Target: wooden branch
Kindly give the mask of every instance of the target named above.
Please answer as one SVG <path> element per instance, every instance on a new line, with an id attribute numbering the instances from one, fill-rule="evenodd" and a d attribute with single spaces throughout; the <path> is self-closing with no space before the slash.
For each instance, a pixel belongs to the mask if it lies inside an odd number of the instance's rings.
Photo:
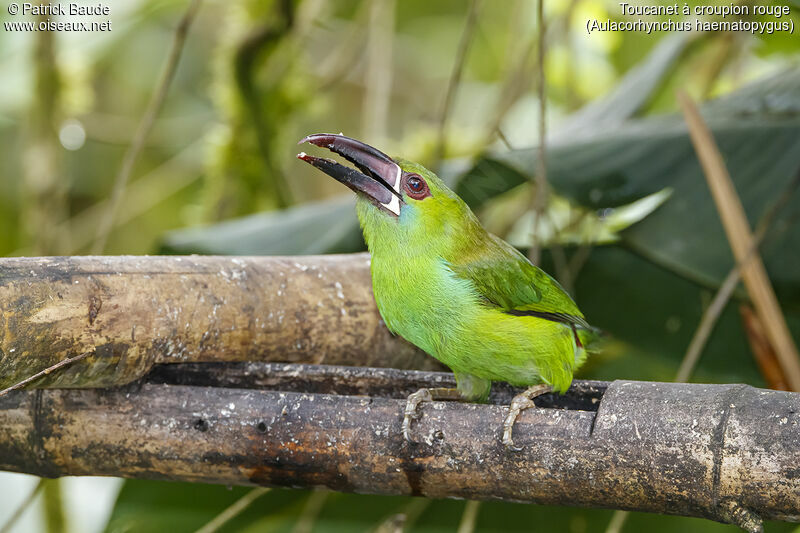
<path id="1" fill-rule="evenodd" d="M 421 385 L 440 386 L 452 383 L 451 375 L 408 371 L 243 363 L 231 365 L 190 365 L 184 373 L 176 366 L 158 368 L 154 380 L 114 390 L 51 390 L 17 391 L 0 400 L 0 468 L 45 476 L 102 475 L 229 484 L 328 488 L 339 491 L 495 500 L 627 509 L 701 517 L 737 524 L 751 531 L 759 531 L 761 518 L 800 521 L 800 394 L 756 389 L 745 385 L 710 385 L 631 382 L 576 382 L 566 395 L 544 397 L 540 408 L 523 411 L 515 428 L 515 442 L 525 447 L 521 452 L 507 451 L 499 441 L 505 406 L 439 402 L 423 405 L 423 416 L 411 426 L 419 444 L 405 443 L 400 432 L 405 393 Z M 500 387 L 491 401 L 506 401 L 513 391 Z"/>
<path id="2" fill-rule="evenodd" d="M 36 382 L 37 387 L 101 387 L 125 384 L 142 376 L 156 363 L 231 361 L 278 361 L 430 369 L 439 367 L 437 362 L 401 339 L 390 334 L 381 321 L 372 296 L 368 254 L 332 256 L 282 257 L 111 257 L 17 258 L 0 259 L 0 390 L 66 359 L 91 350 L 90 356 Z"/>

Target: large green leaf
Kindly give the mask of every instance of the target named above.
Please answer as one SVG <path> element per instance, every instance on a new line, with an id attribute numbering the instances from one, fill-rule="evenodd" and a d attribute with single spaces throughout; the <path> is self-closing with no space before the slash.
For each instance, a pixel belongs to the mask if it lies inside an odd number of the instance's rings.
<path id="1" fill-rule="evenodd" d="M 589 360 L 581 376 L 599 379 L 639 379 L 669 381 L 673 379 L 704 311 L 712 295 L 708 289 L 682 278 L 618 245 L 595 247 L 574 283 L 577 302 L 591 323 L 609 333 L 612 341 L 621 341 L 622 345 L 615 343 Z M 747 340 L 741 326 L 736 302 L 727 306 L 711 336 L 692 381 L 704 382 L 744 382 L 759 386 L 765 385 L 751 354 Z M 543 267 L 550 269 L 549 260 Z"/>
<path id="2" fill-rule="evenodd" d="M 669 186 L 673 191 L 671 199 L 651 215 L 622 233 L 623 241 L 641 254 L 679 274 L 709 285 L 717 285 L 733 265 L 733 259 L 714 204 L 681 117 L 672 115 L 630 121 L 618 128 L 575 142 L 568 141 L 555 145 L 548 153 L 548 178 L 557 190 L 579 204 L 591 207 L 612 207 L 622 205 Z M 702 111 L 717 140 L 749 219 L 753 225 L 786 189 L 800 168 L 800 69 L 793 69 L 748 86 L 726 97 L 704 105 Z M 795 223 L 800 192 L 796 192 L 790 206 L 777 220 L 763 248 L 763 255 L 771 277 L 784 304 L 800 306 L 800 227 Z M 477 207 L 493 195 L 510 189 L 526 181 L 535 165 L 535 149 L 513 151 L 481 160 L 460 182 L 457 189 Z"/>
<path id="3" fill-rule="evenodd" d="M 548 137 L 548 145 L 572 144 L 579 140 L 606 135 L 609 131 L 622 127 L 629 118 L 640 112 L 660 86 L 691 41 L 690 35 L 683 33 L 677 33 L 660 40 L 641 64 L 629 70 L 613 90 L 606 95 L 595 100 L 554 126 Z M 496 155 L 488 155 L 479 159 L 476 164 L 457 184 L 456 192 L 475 209 L 488 200 L 527 181 L 535 166 L 534 149 L 522 149 Z"/>
<path id="4" fill-rule="evenodd" d="M 161 252 L 181 254 L 194 253 L 228 255 L 304 255 L 328 253 L 343 253 L 360 251 L 365 248 L 357 222 L 352 194 L 317 203 L 306 204 L 281 211 L 257 214 L 208 226 L 177 230 L 166 234 Z"/>

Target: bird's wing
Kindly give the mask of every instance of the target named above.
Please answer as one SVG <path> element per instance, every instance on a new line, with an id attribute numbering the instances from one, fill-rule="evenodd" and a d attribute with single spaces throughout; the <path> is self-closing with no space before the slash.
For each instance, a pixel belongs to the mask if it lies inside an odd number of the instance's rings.
<path id="1" fill-rule="evenodd" d="M 545 272 L 532 264 L 517 250 L 498 237 L 488 234 L 490 241 L 484 246 L 472 248 L 480 251 L 472 255 L 461 255 L 447 264 L 455 275 L 472 283 L 478 293 L 491 305 L 497 306 L 509 314 L 519 316 L 537 316 L 545 319 L 572 324 L 589 329 L 590 327 L 575 303 L 559 284 Z"/>

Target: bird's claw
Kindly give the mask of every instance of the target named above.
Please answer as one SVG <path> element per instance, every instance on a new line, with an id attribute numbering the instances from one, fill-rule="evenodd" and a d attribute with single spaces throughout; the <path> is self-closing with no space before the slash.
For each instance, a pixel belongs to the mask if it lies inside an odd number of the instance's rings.
<path id="1" fill-rule="evenodd" d="M 417 411 L 420 403 L 433 401 L 432 395 L 429 389 L 423 388 L 413 393 L 408 396 L 406 406 L 404 412 L 404 417 L 402 425 L 402 430 L 404 437 L 407 442 L 415 442 L 411 439 L 410 432 L 411 423 L 412 419 L 417 419 L 421 417 L 421 413 Z"/>
<path id="2" fill-rule="evenodd" d="M 509 407 L 509 411 L 503 423 L 503 431 L 502 442 L 505 447 L 512 451 L 520 451 L 524 448 L 514 445 L 512 437 L 513 427 L 519 414 L 526 409 L 536 407 L 533 398 L 552 391 L 551 387 L 546 385 L 538 385 L 529 388 L 521 394 L 514 396 Z"/>
<path id="3" fill-rule="evenodd" d="M 513 427 L 520 412 L 524 410 L 535 406 L 533 401 L 523 395 L 518 395 L 513 398 L 509 407 L 509 411 L 503 423 L 503 429 L 502 444 L 508 449 L 514 451 L 520 451 L 524 448 L 514 445 L 512 437 Z"/>

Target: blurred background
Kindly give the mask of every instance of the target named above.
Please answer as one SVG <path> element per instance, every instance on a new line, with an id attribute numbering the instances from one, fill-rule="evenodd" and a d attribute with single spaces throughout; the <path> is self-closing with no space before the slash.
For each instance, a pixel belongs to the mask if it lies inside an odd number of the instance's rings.
<path id="1" fill-rule="evenodd" d="M 616 0 L 544 1 L 544 46 L 535 0 L 246 0 L 236 1 L 115 0 L 109 16 L 84 19 L 113 22 L 109 32 L 0 32 L 0 252 L 3 256 L 102 254 L 296 254 L 352 252 L 364 249 L 348 190 L 295 158 L 299 138 L 314 132 L 340 132 L 436 170 L 473 208 L 487 227 L 523 250 L 541 246 L 541 264 L 571 292 L 591 322 L 612 334 L 610 346 L 581 370 L 580 378 L 742 382 L 761 387 L 787 387 L 741 286 L 725 308 L 696 362 L 677 374 L 700 320 L 735 261 L 677 107 L 676 91 L 682 89 L 697 101 L 720 146 L 752 227 L 764 227 L 762 256 L 795 340 L 800 339 L 800 87 L 800 4 L 795 0 L 758 5 L 791 7 L 791 15 L 748 15 L 734 18 L 752 22 L 790 22 L 794 32 L 587 32 L 587 21 L 658 21 L 668 17 L 623 16 Z M 635 514 L 626 518 L 609 511 L 494 503 L 467 506 L 464 502 L 274 490 L 261 496 L 223 531 L 571 531 L 737 531 L 732 527 L 696 519 Z M 108 479 L 69 479 L 42 484 L 12 531 L 195 531 L 245 494 L 247 489 Z M 0 524 L 26 500 L 39 481 L 29 476 L 0 473 Z M 548 205 L 538 221 L 532 208 L 542 117 L 546 128 Z M 0 22 L 48 19 L 9 14 L 4 5 Z M 766 531 L 800 531 L 796 525 L 768 523 Z M 732 4 L 689 1 L 688 6 Z"/>

